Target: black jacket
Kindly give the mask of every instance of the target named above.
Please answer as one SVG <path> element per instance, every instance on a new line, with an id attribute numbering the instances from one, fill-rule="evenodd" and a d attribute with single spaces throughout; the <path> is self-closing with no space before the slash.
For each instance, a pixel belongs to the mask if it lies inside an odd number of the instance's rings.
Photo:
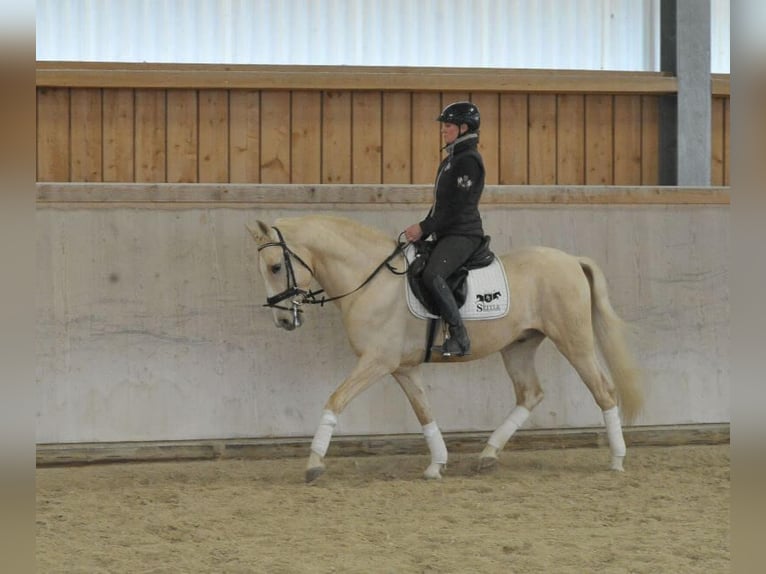
<path id="1" fill-rule="evenodd" d="M 448 154 L 438 168 L 434 189 L 434 203 L 426 218 L 420 224 L 424 239 L 433 233 L 437 239 L 446 235 L 466 235 L 483 236 L 484 232 L 478 206 L 484 186 L 485 174 L 482 158 L 478 151 L 478 134 L 470 133 L 457 138 L 448 148 Z"/>

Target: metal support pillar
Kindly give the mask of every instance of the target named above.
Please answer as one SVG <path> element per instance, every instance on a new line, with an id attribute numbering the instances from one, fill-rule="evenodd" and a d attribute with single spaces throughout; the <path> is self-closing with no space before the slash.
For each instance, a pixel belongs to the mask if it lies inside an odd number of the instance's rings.
<path id="1" fill-rule="evenodd" d="M 710 22 L 711 12 L 709 0 L 661 0 L 660 24 L 661 30 L 660 70 L 674 74 L 678 79 L 678 95 L 662 96 L 660 103 L 660 152 L 659 181 L 663 185 L 709 186 L 711 181 L 711 92 L 710 69 Z"/>

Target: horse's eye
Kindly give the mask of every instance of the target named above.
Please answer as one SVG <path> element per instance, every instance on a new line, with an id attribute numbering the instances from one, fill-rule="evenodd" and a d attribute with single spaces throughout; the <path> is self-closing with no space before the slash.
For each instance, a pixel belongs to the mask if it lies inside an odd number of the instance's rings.
<path id="1" fill-rule="evenodd" d="M 280 264 L 274 264 L 270 266 L 270 271 L 274 274 L 278 273 L 281 269 L 282 265 Z"/>

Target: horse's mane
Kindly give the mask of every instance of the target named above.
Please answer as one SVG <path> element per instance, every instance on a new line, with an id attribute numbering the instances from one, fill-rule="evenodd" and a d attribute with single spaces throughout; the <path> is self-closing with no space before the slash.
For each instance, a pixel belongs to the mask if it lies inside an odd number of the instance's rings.
<path id="1" fill-rule="evenodd" d="M 310 230 L 315 234 L 319 229 L 324 234 L 335 235 L 357 243 L 362 242 L 368 242 L 374 245 L 383 245 L 388 246 L 394 244 L 394 238 L 377 228 L 363 224 L 353 219 L 336 215 L 313 214 L 298 217 L 281 219 L 274 223 L 278 227 L 286 223 L 291 224 L 298 230 Z"/>

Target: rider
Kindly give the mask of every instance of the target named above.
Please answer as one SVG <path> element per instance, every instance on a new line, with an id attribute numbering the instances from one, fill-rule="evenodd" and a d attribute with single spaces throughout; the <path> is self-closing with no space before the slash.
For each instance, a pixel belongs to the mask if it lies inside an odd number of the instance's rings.
<path id="1" fill-rule="evenodd" d="M 422 221 L 408 226 L 404 233 L 408 241 L 414 241 L 431 236 L 437 242 L 422 275 L 423 283 L 438 304 L 441 317 L 448 324 L 449 336 L 441 349 L 444 357 L 470 355 L 470 340 L 464 327 L 456 301 L 446 281 L 450 275 L 463 265 L 480 245 L 484 234 L 478 206 L 484 186 L 485 172 L 482 158 L 478 150 L 480 115 L 477 106 L 469 102 L 462 101 L 447 105 L 438 117 L 447 155 L 442 161 L 437 172 L 434 188 L 434 202 L 427 216 Z"/>

